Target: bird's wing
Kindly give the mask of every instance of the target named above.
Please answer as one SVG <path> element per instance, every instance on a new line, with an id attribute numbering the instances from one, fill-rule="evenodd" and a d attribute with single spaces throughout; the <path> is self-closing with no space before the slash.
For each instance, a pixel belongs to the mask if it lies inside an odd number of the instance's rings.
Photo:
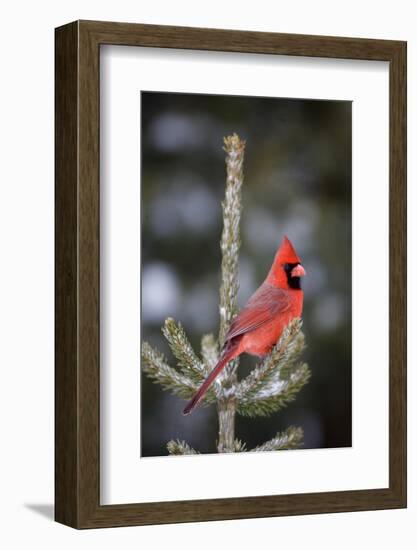
<path id="1" fill-rule="evenodd" d="M 274 319 L 276 315 L 289 309 L 291 305 L 291 300 L 288 291 L 264 283 L 254 294 L 250 299 L 245 306 L 234 319 L 226 336 L 226 341 L 231 339 L 239 335 L 252 331 L 262 325 Z"/>

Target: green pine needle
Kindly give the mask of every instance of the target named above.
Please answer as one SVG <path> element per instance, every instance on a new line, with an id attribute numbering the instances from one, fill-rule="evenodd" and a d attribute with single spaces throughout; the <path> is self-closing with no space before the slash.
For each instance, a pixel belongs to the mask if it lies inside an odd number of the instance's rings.
<path id="1" fill-rule="evenodd" d="M 178 365 L 181 369 L 183 373 L 187 375 L 197 383 L 201 383 L 210 371 L 197 356 L 192 347 L 180 322 L 176 323 L 173 318 L 167 318 L 162 331 L 170 346 L 172 352 L 178 361 Z"/>
<path id="2" fill-rule="evenodd" d="M 248 450 L 246 446 L 246 443 L 238 439 L 235 439 L 234 444 L 234 452 L 245 452 Z"/>
<path id="3" fill-rule="evenodd" d="M 185 441 L 181 441 L 177 439 L 178 440 L 170 440 L 167 444 L 167 449 L 170 455 L 195 455 L 200 453 L 189 446 Z"/>
<path id="4" fill-rule="evenodd" d="M 181 373 L 167 364 L 164 355 L 150 346 L 146 341 L 142 345 L 142 369 L 152 381 L 161 385 L 165 390 L 169 390 L 176 395 L 185 399 L 190 399 L 197 389 L 197 384 L 186 375 Z"/>
<path id="5" fill-rule="evenodd" d="M 270 440 L 261 445 L 254 448 L 249 452 L 258 452 L 269 451 L 286 450 L 299 448 L 302 443 L 303 436 L 303 432 L 302 428 L 298 427 L 290 427 L 283 432 L 278 432 L 276 436 Z"/>
<path id="6" fill-rule="evenodd" d="M 237 412 L 243 416 L 253 417 L 258 416 L 268 416 L 280 410 L 293 401 L 298 393 L 309 380 L 311 375 L 310 370 L 306 364 L 302 362 L 291 375 L 289 379 L 281 381 L 277 386 L 277 390 L 274 390 L 270 393 L 260 391 L 249 398 L 245 398 L 238 402 L 237 407 Z"/>

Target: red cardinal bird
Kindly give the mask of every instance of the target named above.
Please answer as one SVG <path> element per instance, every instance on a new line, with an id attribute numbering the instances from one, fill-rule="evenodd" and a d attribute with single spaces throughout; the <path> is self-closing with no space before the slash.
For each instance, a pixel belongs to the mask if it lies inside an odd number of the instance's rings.
<path id="1" fill-rule="evenodd" d="M 230 361 L 244 352 L 253 355 L 262 357 L 268 354 L 279 339 L 284 329 L 293 318 L 302 316 L 303 294 L 300 283 L 300 277 L 305 276 L 305 271 L 295 250 L 288 238 L 284 236 L 282 243 L 276 254 L 274 261 L 266 279 L 231 323 L 219 361 L 207 377 L 197 392 L 183 410 L 183 414 L 189 414 L 198 404 L 211 384 L 221 371 Z"/>

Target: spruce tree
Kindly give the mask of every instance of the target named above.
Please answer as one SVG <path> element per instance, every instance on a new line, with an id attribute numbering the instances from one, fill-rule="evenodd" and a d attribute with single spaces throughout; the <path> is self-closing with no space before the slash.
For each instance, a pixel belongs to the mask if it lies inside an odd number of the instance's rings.
<path id="1" fill-rule="evenodd" d="M 243 166 L 245 143 L 237 134 L 224 137 L 224 149 L 226 153 L 226 169 L 227 173 L 225 195 L 222 205 L 223 217 L 223 228 L 220 245 L 222 254 L 220 298 L 219 303 L 220 325 L 217 340 L 212 333 L 202 337 L 200 355 L 194 351 L 181 324 L 170 317 L 166 319 L 162 331 L 176 360 L 176 367 L 170 366 L 162 353 L 152 347 L 145 341 L 142 345 L 142 367 L 147 376 L 163 388 L 186 400 L 191 398 L 217 362 L 228 329 L 237 312 L 238 276 L 238 257 L 240 245 L 240 223 L 242 212 L 241 196 L 243 180 Z M 305 346 L 301 319 L 296 318 L 288 325 L 277 343 L 266 357 L 240 382 L 237 378 L 238 357 L 230 362 L 219 375 L 202 399 L 200 406 L 216 404 L 219 424 L 217 447 L 219 453 L 248 451 L 253 452 L 292 449 L 297 448 L 302 444 L 303 432 L 300 427 L 290 427 L 270 440 L 252 449 L 247 449 L 246 444 L 235 437 L 235 414 L 251 417 L 271 415 L 291 402 L 310 378 L 310 369 L 300 359 Z M 184 441 L 172 440 L 167 443 L 167 449 L 170 455 L 199 454 Z"/>

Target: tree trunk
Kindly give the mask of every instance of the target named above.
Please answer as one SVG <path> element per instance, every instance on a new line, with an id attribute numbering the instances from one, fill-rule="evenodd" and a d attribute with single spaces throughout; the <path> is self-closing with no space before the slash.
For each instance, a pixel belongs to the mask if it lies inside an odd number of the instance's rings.
<path id="1" fill-rule="evenodd" d="M 218 452 L 221 453 L 234 452 L 235 428 L 235 418 L 236 410 L 234 398 L 226 398 L 219 399 L 218 404 L 219 429 Z"/>

